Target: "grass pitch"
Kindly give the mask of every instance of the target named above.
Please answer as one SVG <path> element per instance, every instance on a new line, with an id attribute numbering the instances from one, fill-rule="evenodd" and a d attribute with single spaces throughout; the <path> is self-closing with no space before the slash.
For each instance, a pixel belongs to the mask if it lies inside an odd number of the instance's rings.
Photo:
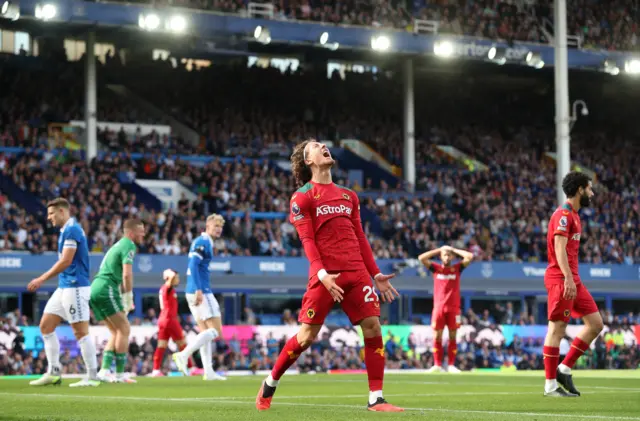
<path id="1" fill-rule="evenodd" d="M 544 373 L 540 372 L 443 375 L 412 374 L 388 375 L 385 380 L 385 396 L 391 403 L 405 407 L 406 412 L 398 414 L 379 414 L 366 411 L 365 407 L 368 394 L 366 375 L 316 375 L 284 376 L 269 412 L 256 412 L 254 402 L 262 377 L 231 377 L 227 382 L 205 382 L 198 377 L 184 378 L 138 378 L 139 384 L 104 384 L 97 388 L 72 389 L 67 386 L 73 380 L 65 380 L 62 386 L 30 387 L 26 379 L 4 379 L 0 381 L 0 420 L 97 421 L 103 420 L 160 421 L 216 420 L 229 421 L 272 420 L 285 421 L 320 420 L 354 421 L 378 419 L 409 420 L 428 419 L 439 420 L 521 420 L 525 421 L 561 419 L 574 420 L 640 420 L 640 371 L 575 371 L 574 380 L 583 397 L 571 399 L 543 398 Z"/>

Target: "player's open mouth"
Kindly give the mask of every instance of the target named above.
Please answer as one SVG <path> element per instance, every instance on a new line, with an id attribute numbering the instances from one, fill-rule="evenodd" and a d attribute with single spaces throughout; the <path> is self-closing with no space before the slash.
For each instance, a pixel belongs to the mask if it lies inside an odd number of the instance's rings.
<path id="1" fill-rule="evenodd" d="M 331 156 L 330 152 L 327 150 L 326 149 L 323 153 L 323 157 L 330 158 Z"/>

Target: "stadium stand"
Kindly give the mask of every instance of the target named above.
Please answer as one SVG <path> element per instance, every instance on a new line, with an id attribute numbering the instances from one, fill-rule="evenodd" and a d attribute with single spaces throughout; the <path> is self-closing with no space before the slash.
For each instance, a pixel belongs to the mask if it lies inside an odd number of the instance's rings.
<path id="1" fill-rule="evenodd" d="M 553 26 L 553 2 L 549 0 L 521 3 L 499 0 L 472 2 L 464 0 L 443 1 L 437 0 L 416 0 L 406 3 L 390 0 L 384 0 L 371 3 L 353 0 L 336 2 L 309 0 L 287 2 L 271 0 L 266 2 L 261 1 L 253 3 L 274 5 L 272 19 L 322 22 L 338 25 L 353 25 L 412 31 L 415 19 L 437 22 L 436 32 L 470 37 L 539 43 L 549 43 L 545 31 L 541 29 L 547 22 Z M 637 27 L 638 5 L 634 0 L 598 1 L 589 2 L 573 1 L 567 2 L 568 25 L 567 34 L 579 37 L 583 48 L 631 51 L 638 49 Z M 246 15 L 250 1 L 236 0 L 181 0 L 169 2 L 153 2 L 167 5 Z"/>

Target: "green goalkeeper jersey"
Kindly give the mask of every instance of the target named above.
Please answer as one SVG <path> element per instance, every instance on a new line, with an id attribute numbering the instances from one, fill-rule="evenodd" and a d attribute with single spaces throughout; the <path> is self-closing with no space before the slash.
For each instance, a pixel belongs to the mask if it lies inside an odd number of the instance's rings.
<path id="1" fill-rule="evenodd" d="M 101 263 L 99 270 L 94 279 L 94 283 L 98 282 L 103 283 L 109 283 L 118 287 L 122 284 L 123 276 L 123 264 L 133 264 L 137 248 L 134 242 L 127 237 L 123 237 L 107 251 Z"/>

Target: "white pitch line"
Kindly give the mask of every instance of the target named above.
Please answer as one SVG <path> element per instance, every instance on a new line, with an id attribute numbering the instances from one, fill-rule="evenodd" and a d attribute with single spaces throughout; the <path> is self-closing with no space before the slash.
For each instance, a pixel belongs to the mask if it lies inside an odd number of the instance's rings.
<path id="1" fill-rule="evenodd" d="M 481 414 L 486 415 L 509 416 L 546 417 L 578 419 L 587 419 L 627 421 L 640 421 L 640 417 L 590 415 L 561 413 L 546 413 L 503 411 L 473 410 L 469 410 L 445 408 L 427 408 L 405 407 L 405 411 L 422 412 L 439 412 L 465 414 Z M 253 402 L 245 402 L 228 398 L 215 399 L 207 398 L 164 398 L 142 397 L 79 395 L 53 394 L 32 394 L 5 392 L 0 392 L 4 396 L 25 397 L 34 396 L 46 398 L 60 398 L 64 399 L 73 398 L 91 398 L 117 400 L 180 402 L 199 403 L 207 403 L 211 402 L 230 404 L 253 405 Z M 323 404 L 292 402 L 277 402 L 275 406 L 293 406 L 326 407 L 364 410 L 364 405 L 327 404 Z M 311 395 L 306 398 L 313 398 Z"/>
<path id="2" fill-rule="evenodd" d="M 440 382 L 428 382 L 408 380 L 407 381 L 399 380 L 389 381 L 385 380 L 383 384 L 406 384 L 429 385 L 444 385 L 467 386 L 480 386 L 485 387 L 489 386 L 512 387 L 503 383 L 494 382 L 484 383 L 477 383 L 461 382 L 459 383 L 446 381 Z M 582 389 L 616 390 L 629 391 L 640 391 L 640 388 L 613 387 L 603 386 L 583 386 L 579 388 Z M 544 383 L 532 384 L 534 383 L 524 384 L 518 383 L 516 387 L 533 388 L 538 388 L 543 389 Z M 362 380 L 338 379 L 331 381 L 338 383 L 362 383 Z"/>

